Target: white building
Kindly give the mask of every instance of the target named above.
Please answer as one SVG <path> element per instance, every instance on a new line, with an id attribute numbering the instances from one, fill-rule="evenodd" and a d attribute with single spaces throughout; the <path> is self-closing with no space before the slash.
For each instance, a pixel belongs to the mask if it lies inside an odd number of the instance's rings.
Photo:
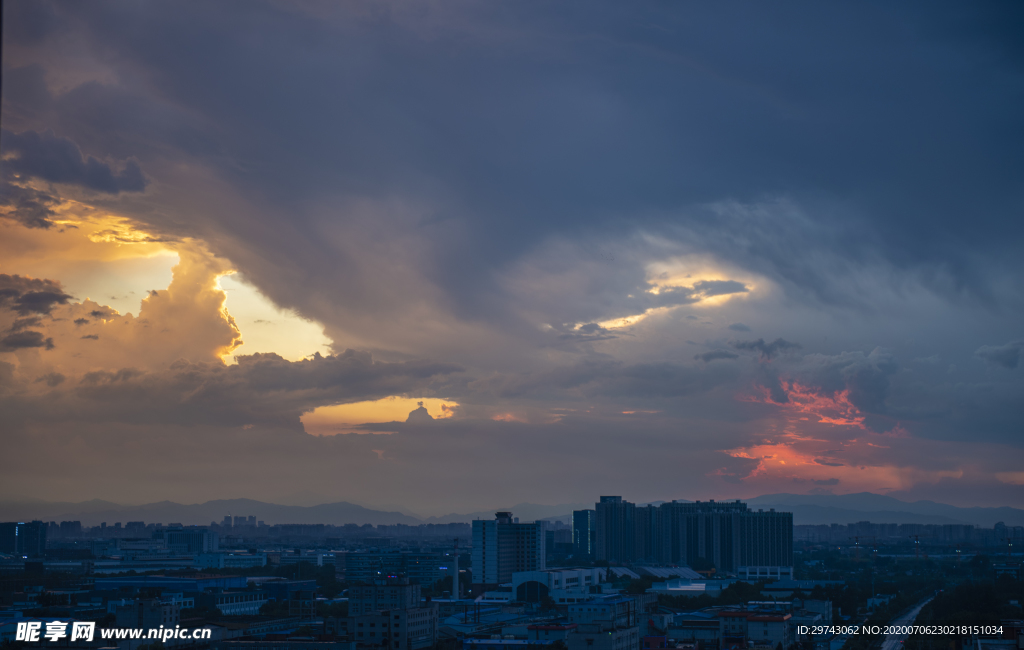
<path id="1" fill-rule="evenodd" d="M 496 512 L 494 520 L 476 520 L 472 522 L 473 545 L 472 550 L 472 572 L 474 583 L 474 594 L 511 582 L 514 572 L 545 570 L 546 566 L 545 543 L 545 522 L 521 523 L 508 512 Z"/>
<path id="2" fill-rule="evenodd" d="M 226 616 L 255 615 L 259 614 L 261 607 L 269 600 L 263 591 L 215 591 L 202 594 L 199 597 L 200 605 L 217 609 Z"/>
<path id="3" fill-rule="evenodd" d="M 607 568 L 581 568 L 579 569 L 550 569 L 538 571 L 527 571 L 512 573 L 512 592 L 514 600 L 522 602 L 541 602 L 545 597 L 549 597 L 559 604 L 580 602 L 592 599 L 600 584 L 607 580 Z"/>

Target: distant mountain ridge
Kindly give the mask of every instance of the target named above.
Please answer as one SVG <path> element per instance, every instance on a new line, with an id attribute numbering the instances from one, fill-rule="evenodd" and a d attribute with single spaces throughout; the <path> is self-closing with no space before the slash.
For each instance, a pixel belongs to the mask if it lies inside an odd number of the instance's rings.
<path id="1" fill-rule="evenodd" d="M 593 508 L 593 504 L 573 504 L 543 505 L 527 503 L 522 503 L 509 507 L 492 509 L 464 514 L 450 514 L 438 517 L 423 518 L 423 523 L 442 523 L 467 522 L 476 519 L 492 519 L 495 512 L 504 511 L 512 512 L 514 516 L 525 522 L 529 521 L 558 519 L 563 520 L 570 516 L 573 510 Z"/>
<path id="2" fill-rule="evenodd" d="M 523 521 L 545 520 L 565 522 L 573 510 L 594 508 L 590 503 L 547 505 L 526 503 L 469 513 L 419 518 L 401 512 L 376 510 L 343 501 L 312 506 L 281 505 L 248 499 L 211 500 L 201 504 L 182 504 L 166 501 L 136 506 L 126 506 L 103 500 L 92 500 L 79 503 L 30 500 L 0 502 L 0 521 L 41 519 L 47 521 L 79 520 L 86 526 L 132 521 L 205 525 L 222 520 L 225 515 L 252 516 L 269 524 L 367 524 L 378 525 L 470 522 L 475 519 L 490 519 L 496 511 L 508 510 Z M 877 523 L 962 524 L 989 527 L 1000 521 L 1011 526 L 1024 525 L 1024 509 L 1009 507 L 960 507 L 928 501 L 906 502 L 892 497 L 865 492 L 840 495 L 769 494 L 743 500 L 753 509 L 773 509 L 793 512 L 795 525 L 870 522 Z"/>
<path id="3" fill-rule="evenodd" d="M 998 521 L 1014 526 L 1024 525 L 1024 509 L 1009 507 L 959 507 L 926 500 L 907 502 L 889 496 L 864 492 L 839 495 L 803 495 L 783 493 L 760 496 L 744 500 L 751 508 L 793 511 L 795 524 L 808 524 L 855 523 L 859 521 L 869 521 L 876 523 L 967 524 L 991 528 Z"/>
<path id="4" fill-rule="evenodd" d="M 306 507 L 274 504 L 247 499 L 230 499 L 187 505 L 166 501 L 138 506 L 123 506 L 107 502 L 99 502 L 113 507 L 100 508 L 94 505 L 96 501 L 79 504 L 48 504 L 44 507 L 34 503 L 0 503 L 0 519 L 7 520 L 19 519 L 66 520 L 80 520 L 84 526 L 93 526 L 103 522 L 110 524 L 117 522 L 138 521 L 195 525 L 208 525 L 212 522 L 219 522 L 227 515 L 248 517 L 252 516 L 269 524 L 325 524 L 342 525 L 350 523 L 379 525 L 384 524 L 422 524 L 422 520 L 397 512 L 377 511 L 347 502 L 339 502 Z"/>

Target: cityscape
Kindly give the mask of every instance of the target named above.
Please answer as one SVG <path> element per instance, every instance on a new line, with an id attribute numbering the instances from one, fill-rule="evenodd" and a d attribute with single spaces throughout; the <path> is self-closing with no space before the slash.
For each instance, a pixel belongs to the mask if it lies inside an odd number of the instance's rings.
<path id="1" fill-rule="evenodd" d="M 967 627 L 950 637 L 961 647 L 980 643 L 1009 650 L 1024 629 L 1021 605 L 1021 574 L 1024 525 L 902 524 L 793 525 L 793 512 L 754 510 L 742 501 L 675 501 L 637 505 L 618 496 L 601 496 L 591 508 L 536 521 L 523 521 L 511 511 L 496 511 L 493 518 L 443 524 L 269 524 L 252 516 L 228 515 L 205 526 L 135 521 L 83 526 L 80 521 L 0 523 L 0 632 L 4 643 L 25 642 L 16 635 L 31 622 L 95 623 L 100 635 L 64 647 L 142 647 L 144 640 L 113 636 L 133 629 L 198 630 L 208 637 L 160 639 L 165 647 L 266 648 L 289 650 L 471 648 L 506 650 L 523 647 L 577 650 L 620 650 L 671 648 L 722 650 L 733 647 L 817 650 L 868 647 L 890 636 L 881 632 L 858 634 L 852 630 L 883 627 L 910 608 L 929 625 Z M 987 611 L 966 607 L 945 590 L 971 589 Z M 909 647 L 933 647 L 935 635 L 904 633 L 901 640 Z M 977 625 L 1003 630 L 986 634 L 968 628 Z"/>
<path id="2" fill-rule="evenodd" d="M 1024 1 L 589 0 L 0 0 L 0 650 L 1024 650 Z"/>

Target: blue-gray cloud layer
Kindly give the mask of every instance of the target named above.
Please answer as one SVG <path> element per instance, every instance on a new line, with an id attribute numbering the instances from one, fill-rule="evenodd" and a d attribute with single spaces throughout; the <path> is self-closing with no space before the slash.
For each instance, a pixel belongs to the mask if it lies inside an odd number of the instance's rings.
<path id="1" fill-rule="evenodd" d="M 1020 450 L 1024 385 L 1019 365 L 1023 319 L 1024 141 L 1019 119 L 1024 102 L 1024 7 L 1007 3 L 741 4 L 736 12 L 715 5 L 643 3 L 276 3 L 58 3 L 11 0 L 5 4 L 4 134 L 5 207 L 25 226 L 47 227 L 57 196 L 42 185 L 63 183 L 92 192 L 159 235 L 202 238 L 279 304 L 321 321 L 342 350 L 352 344 L 392 359 L 433 358 L 467 370 L 439 391 L 471 407 L 582 408 L 597 402 L 620 411 L 657 410 L 687 432 L 681 444 L 709 444 L 724 423 L 759 415 L 734 397 L 757 384 L 779 405 L 790 400 L 782 382 L 798 380 L 827 397 L 845 391 L 873 433 L 907 430 L 924 440 L 981 440 Z M 113 369 L 93 378 L 94 392 L 168 389 L 153 378 L 120 378 Z M 13 345 L 35 347 L 27 325 L 9 332 Z M 675 258 L 692 261 L 675 279 L 658 271 Z M 617 327 L 613 319 L 642 318 L 635 327 Z"/>

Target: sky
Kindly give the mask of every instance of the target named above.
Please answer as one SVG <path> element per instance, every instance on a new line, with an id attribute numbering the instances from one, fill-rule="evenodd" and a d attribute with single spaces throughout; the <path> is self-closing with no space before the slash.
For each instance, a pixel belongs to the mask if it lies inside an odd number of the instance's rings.
<path id="1" fill-rule="evenodd" d="M 4 5 L 0 174 L 0 492 L 7 499 L 199 502 L 239 497 L 305 505 L 342 500 L 428 516 L 527 503 L 586 503 L 611 493 L 636 501 L 864 492 L 969 505 L 1024 507 L 1024 45 L 1024 6 L 1016 2 L 786 3 L 275 1 L 6 1 Z"/>

